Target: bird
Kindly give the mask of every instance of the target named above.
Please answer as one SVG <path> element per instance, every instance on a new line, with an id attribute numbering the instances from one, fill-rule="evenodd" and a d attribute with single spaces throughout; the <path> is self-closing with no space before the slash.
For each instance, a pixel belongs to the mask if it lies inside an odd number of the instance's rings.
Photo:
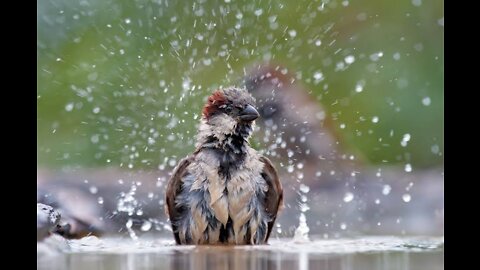
<path id="1" fill-rule="evenodd" d="M 266 153 L 273 161 L 285 163 L 292 161 L 302 165 L 303 182 L 314 189 L 323 188 L 333 188 L 344 184 L 344 179 L 350 179 L 352 172 L 359 171 L 361 167 L 363 158 L 358 152 L 354 161 L 346 157 L 351 156 L 345 147 L 344 141 L 341 135 L 335 131 L 333 119 L 324 106 L 308 93 L 311 91 L 297 80 L 290 68 L 275 63 L 255 64 L 245 75 L 243 81 L 245 87 L 257 101 L 257 108 L 261 116 L 257 124 L 261 127 L 256 135 L 263 138 L 263 147 L 267 149 Z M 297 176 L 285 171 L 286 175 L 282 179 Z M 296 181 L 286 181 L 291 184 Z"/>
<path id="2" fill-rule="evenodd" d="M 195 151 L 180 161 L 174 169 L 167 183 L 165 198 L 165 212 L 170 221 L 175 241 L 178 245 L 258 245 L 267 243 L 279 212 L 283 207 L 283 190 L 277 171 L 271 161 L 250 146 L 249 139 L 259 114 L 255 107 L 255 100 L 245 88 L 232 86 L 218 89 L 211 94 L 204 105 L 196 139 Z"/>

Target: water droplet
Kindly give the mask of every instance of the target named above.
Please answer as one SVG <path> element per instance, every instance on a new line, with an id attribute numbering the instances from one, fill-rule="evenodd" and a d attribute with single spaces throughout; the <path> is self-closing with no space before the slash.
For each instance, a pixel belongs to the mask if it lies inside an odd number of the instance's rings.
<path id="1" fill-rule="evenodd" d="M 313 76 L 315 80 L 319 81 L 323 79 L 323 73 L 319 71 L 315 72 Z"/>
<path id="2" fill-rule="evenodd" d="M 97 187 L 93 186 L 92 185 L 89 189 L 90 193 L 92 194 L 96 194 L 98 190 Z"/>
<path id="3" fill-rule="evenodd" d="M 288 32 L 290 36 L 290 37 L 294 38 L 297 34 L 296 30 L 293 29 Z"/>
<path id="4" fill-rule="evenodd" d="M 127 228 L 131 228 L 133 224 L 133 221 L 130 219 L 128 219 L 127 223 L 126 221 L 126 226 Z"/>
<path id="5" fill-rule="evenodd" d="M 370 55 L 370 59 L 375 62 L 376 61 L 377 61 L 383 56 L 383 52 L 376 52 L 378 53 L 374 53 Z"/>
<path id="6" fill-rule="evenodd" d="M 363 91 L 364 87 L 364 83 L 360 82 L 358 82 L 355 87 L 355 92 L 359 93 Z"/>
<path id="7" fill-rule="evenodd" d="M 93 134 L 90 139 L 93 144 L 95 144 L 99 142 L 100 135 L 98 134 Z"/>
<path id="8" fill-rule="evenodd" d="M 315 44 L 317 47 L 321 45 L 322 44 L 321 40 L 317 40 L 316 39 Z"/>
<path id="9" fill-rule="evenodd" d="M 87 79 L 90 81 L 94 81 L 98 78 L 98 74 L 97 72 L 93 72 L 91 73 L 87 76 Z"/>
<path id="10" fill-rule="evenodd" d="M 430 97 L 424 97 L 422 100 L 422 104 L 425 106 L 429 106 L 431 104 L 431 100 Z"/>
<path id="11" fill-rule="evenodd" d="M 352 201 L 354 198 L 354 194 L 350 192 L 347 192 L 344 196 L 343 201 L 347 203 Z"/>
<path id="12" fill-rule="evenodd" d="M 412 171 L 412 167 L 411 164 L 406 164 L 405 167 L 405 171 L 407 172 L 411 172 Z"/>
<path id="13" fill-rule="evenodd" d="M 145 220 L 141 227 L 141 230 L 144 231 L 149 231 L 151 229 L 152 225 L 152 223 L 151 222 L 147 220 L 146 222 Z"/>
<path id="14" fill-rule="evenodd" d="M 403 194 L 402 199 L 404 202 L 410 202 L 411 200 L 411 195 L 409 194 Z"/>
<path id="15" fill-rule="evenodd" d="M 74 103 L 72 102 L 71 102 L 67 104 L 66 103 L 65 110 L 68 112 L 72 111 L 74 107 Z"/>
<path id="16" fill-rule="evenodd" d="M 391 190 L 391 186 L 387 184 L 388 185 L 384 185 L 382 190 L 382 194 L 386 196 L 387 195 L 389 194 Z"/>
<path id="17" fill-rule="evenodd" d="M 402 139 L 401 143 L 400 143 L 402 147 L 406 147 L 411 138 L 411 135 L 409 133 L 405 133 L 407 134 L 404 134 Z"/>
<path id="18" fill-rule="evenodd" d="M 130 24 L 131 22 L 130 18 L 126 18 L 125 21 L 126 24 Z"/>
<path id="19" fill-rule="evenodd" d="M 302 191 L 304 193 L 308 193 L 310 191 L 310 187 L 304 184 L 301 184 L 299 188 L 301 192 Z"/>
<path id="20" fill-rule="evenodd" d="M 413 0 L 411 1 L 414 6 L 418 6 L 417 7 L 422 5 L 422 0 Z"/>
<path id="21" fill-rule="evenodd" d="M 440 150 L 439 146 L 436 144 L 434 145 L 432 145 L 431 148 L 431 152 L 434 154 L 438 154 Z"/>
<path id="22" fill-rule="evenodd" d="M 419 52 L 423 50 L 423 44 L 422 43 L 418 43 L 414 45 L 414 49 Z"/>
<path id="23" fill-rule="evenodd" d="M 405 187 L 406 191 L 408 191 L 413 187 L 414 183 L 412 182 L 410 182 L 406 188 Z"/>
<path id="24" fill-rule="evenodd" d="M 347 56 L 345 57 L 345 61 L 347 64 L 351 64 L 355 61 L 355 57 L 352 55 Z"/>
<path id="25" fill-rule="evenodd" d="M 303 203 L 301 203 L 300 206 L 300 211 L 303 213 L 311 209 L 310 208 L 308 205 L 309 204 Z"/>
<path id="26" fill-rule="evenodd" d="M 203 61 L 202 61 L 205 66 L 207 66 L 211 65 L 212 61 L 210 58 L 206 58 L 208 59 L 203 59 Z"/>
<path id="27" fill-rule="evenodd" d="M 147 142 L 150 146 L 151 145 L 155 144 L 155 139 L 151 138 L 153 137 L 148 137 Z"/>
<path id="28" fill-rule="evenodd" d="M 444 17 L 443 17 L 437 21 L 438 24 L 443 27 L 444 25 Z"/>
<path id="29" fill-rule="evenodd" d="M 379 121 L 379 117 L 378 116 L 374 116 L 373 118 L 372 116 L 372 123 L 378 123 Z"/>

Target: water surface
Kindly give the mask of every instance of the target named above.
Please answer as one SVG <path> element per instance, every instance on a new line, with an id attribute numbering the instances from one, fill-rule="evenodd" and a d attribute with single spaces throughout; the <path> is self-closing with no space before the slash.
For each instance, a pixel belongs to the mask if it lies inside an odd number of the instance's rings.
<path id="1" fill-rule="evenodd" d="M 162 239 L 150 240 L 142 239 L 135 241 L 128 239 L 111 238 L 99 239 L 93 237 L 69 241 L 68 245 L 62 246 L 56 251 L 44 247 L 50 243 L 44 243 L 37 246 L 37 269 L 86 269 L 90 270 L 105 269 L 117 269 L 121 270 L 140 269 L 239 269 L 273 269 L 277 270 L 290 269 L 328 269 L 332 270 L 363 269 L 375 270 L 380 269 L 426 269 L 444 269 L 443 262 L 444 256 L 443 237 L 367 237 L 343 239 L 319 239 L 306 242 L 295 242 L 290 239 L 272 239 L 270 245 L 260 246 L 177 246 L 170 240 Z"/>

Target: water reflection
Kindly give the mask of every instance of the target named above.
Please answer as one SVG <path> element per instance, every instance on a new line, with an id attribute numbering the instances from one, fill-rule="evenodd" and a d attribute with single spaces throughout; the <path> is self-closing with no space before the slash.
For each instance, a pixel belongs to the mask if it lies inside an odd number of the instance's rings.
<path id="1" fill-rule="evenodd" d="M 264 250 L 252 250 L 229 247 L 213 247 L 198 247 L 188 250 L 178 250 L 161 253 L 94 254 L 90 253 L 66 254 L 48 258 L 37 258 L 37 269 L 86 269 L 90 270 L 111 269 L 127 270 L 140 269 L 157 269 L 174 270 L 185 269 L 206 270 L 227 269 L 236 270 L 251 269 L 255 270 L 262 269 L 274 270 L 295 269 L 305 270 L 310 269 L 340 270 L 361 269 L 375 270 L 380 269 L 410 269 L 443 269 L 443 251 L 419 252 L 386 252 L 342 254 L 331 255 L 310 253 L 301 251 L 297 252 L 286 253 Z"/>

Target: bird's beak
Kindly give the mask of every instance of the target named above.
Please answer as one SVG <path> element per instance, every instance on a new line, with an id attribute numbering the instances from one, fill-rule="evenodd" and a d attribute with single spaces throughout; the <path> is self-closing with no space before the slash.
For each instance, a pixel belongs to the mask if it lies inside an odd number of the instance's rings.
<path id="1" fill-rule="evenodd" d="M 253 121 L 259 117 L 259 113 L 258 112 L 253 106 L 249 105 L 247 105 L 239 114 L 240 121 L 241 120 L 247 122 Z"/>

